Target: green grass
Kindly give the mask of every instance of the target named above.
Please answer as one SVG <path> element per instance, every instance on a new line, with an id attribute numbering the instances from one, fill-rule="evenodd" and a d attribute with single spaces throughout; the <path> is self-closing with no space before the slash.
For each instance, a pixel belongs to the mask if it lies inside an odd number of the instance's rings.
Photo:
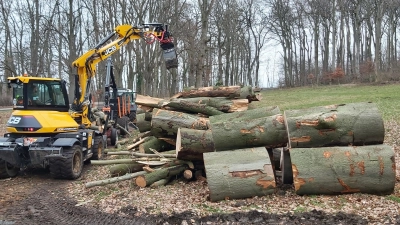
<path id="1" fill-rule="evenodd" d="M 390 195 L 386 197 L 387 199 L 395 202 L 400 203 L 400 198 L 396 196 L 392 195 Z"/>
<path id="2" fill-rule="evenodd" d="M 262 91 L 262 101 L 250 103 L 255 107 L 274 106 L 278 106 L 282 112 L 285 110 L 309 108 L 311 107 L 345 103 L 366 102 L 372 102 L 376 103 L 378 108 L 382 114 L 384 120 L 388 120 L 392 119 L 400 121 L 400 84 L 390 84 L 386 85 L 373 85 L 369 86 L 365 85 L 333 85 L 329 86 L 307 87 L 284 89 L 277 89 Z"/>

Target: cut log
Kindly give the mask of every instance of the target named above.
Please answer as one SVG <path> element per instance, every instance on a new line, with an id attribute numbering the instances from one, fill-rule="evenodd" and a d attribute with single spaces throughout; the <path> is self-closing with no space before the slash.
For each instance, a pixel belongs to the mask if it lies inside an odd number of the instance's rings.
<path id="1" fill-rule="evenodd" d="M 213 139 L 211 130 L 196 130 L 185 128 L 179 128 L 177 133 L 176 150 L 178 159 L 187 160 L 203 160 L 203 153 L 207 152 L 211 152 L 215 151 Z"/>
<path id="2" fill-rule="evenodd" d="M 156 110 L 153 110 L 151 125 L 151 130 L 152 134 L 156 137 L 171 138 L 176 138 L 177 132 L 179 127 L 195 129 L 200 130 L 204 130 L 209 129 L 209 122 L 207 118 L 198 117 L 192 114 L 185 113 L 173 111 L 160 109 Z"/>
<path id="3" fill-rule="evenodd" d="M 396 179 L 395 155 L 392 147 L 384 145 L 370 145 L 368 146 L 336 147 L 308 148 L 298 148 L 290 149 L 290 153 L 292 165 L 295 190 L 297 194 L 302 195 L 329 194 L 337 194 L 354 193 L 358 192 L 372 194 L 389 194 L 393 193 Z"/>
<path id="4" fill-rule="evenodd" d="M 135 103 L 138 105 L 142 106 L 146 106 L 154 108 L 158 108 L 160 102 L 164 101 L 164 99 L 158 98 L 137 94 L 136 96 Z"/>
<path id="5" fill-rule="evenodd" d="M 193 172 L 190 170 L 188 169 L 184 171 L 183 174 L 184 178 L 187 180 L 191 180 L 193 177 Z"/>
<path id="6" fill-rule="evenodd" d="M 217 201 L 227 199 L 247 198 L 257 196 L 262 196 L 274 193 L 276 185 L 274 174 L 267 150 L 263 147 L 256 148 L 238 149 L 230 151 L 204 153 L 204 161 L 211 201 Z"/>
<path id="7" fill-rule="evenodd" d="M 135 141 L 136 142 L 131 145 L 127 146 L 127 149 L 132 149 L 138 146 L 146 141 L 152 137 L 154 136 L 146 136 L 148 137 L 144 137 L 143 139 Z"/>
<path id="8" fill-rule="evenodd" d="M 173 99 L 173 101 L 178 102 L 182 100 L 197 104 L 203 104 L 208 106 L 213 107 L 220 111 L 227 113 L 240 111 L 244 111 L 248 109 L 248 103 L 249 103 L 247 99 L 228 99 L 224 97 L 199 97 L 195 98 L 191 98 Z"/>
<path id="9" fill-rule="evenodd" d="M 143 114 L 138 114 L 136 117 L 136 125 L 138 128 L 140 132 L 144 132 L 152 130 L 151 129 L 151 121 L 148 121 L 144 118 L 146 118 L 146 113 L 141 113 Z"/>
<path id="10" fill-rule="evenodd" d="M 115 183 L 120 181 L 129 180 L 141 175 L 146 174 L 146 172 L 144 171 L 140 171 L 132 174 L 127 174 L 123 176 L 117 177 L 112 178 L 103 180 L 87 182 L 85 185 L 86 188 L 90 188 L 96 186 L 103 186 L 107 184 Z"/>
<path id="11" fill-rule="evenodd" d="M 222 112 L 213 107 L 208 106 L 204 104 L 193 103 L 185 100 L 172 100 L 168 102 L 163 105 L 170 107 L 171 107 L 178 110 L 183 110 L 189 112 L 196 113 L 200 113 L 209 116 L 224 114 L 224 112 Z"/>
<path id="12" fill-rule="evenodd" d="M 239 86 L 214 86 L 212 87 L 208 87 L 194 88 L 180 92 L 171 97 L 174 98 L 185 98 L 204 97 L 220 97 L 235 98 L 240 97 L 240 93 L 241 87 Z"/>
<path id="13" fill-rule="evenodd" d="M 173 149 L 175 147 L 164 141 L 157 138 L 153 136 L 150 136 L 145 142 L 139 145 L 139 152 L 141 153 L 145 153 L 149 154 L 153 153 L 150 149 L 150 148 L 155 149 L 160 152 Z"/>
<path id="14" fill-rule="evenodd" d="M 259 118 L 271 116 L 275 115 L 280 114 L 280 110 L 278 106 L 274 106 L 270 107 L 265 107 L 253 109 L 241 112 L 235 112 L 227 114 L 218 115 L 214 116 L 210 116 L 209 119 L 210 123 L 216 123 L 234 121 L 242 121 L 250 119 L 254 119 Z"/>
<path id="15" fill-rule="evenodd" d="M 289 148 L 295 148 L 322 147 L 333 146 L 364 145 L 382 144 L 384 139 L 384 125 L 382 116 L 374 103 L 351 103 L 321 107 L 316 107 L 300 110 L 293 110 L 285 111 L 285 120 L 289 141 Z"/>
<path id="16" fill-rule="evenodd" d="M 123 164 L 136 163 L 137 160 L 135 159 L 116 159 L 112 160 L 92 160 L 90 161 L 92 165 L 104 165 L 119 164 Z"/>
<path id="17" fill-rule="evenodd" d="M 273 116 L 253 119 L 242 121 L 234 121 L 218 123 L 211 123 L 211 129 L 216 152 L 217 151 L 221 151 L 235 149 L 239 148 L 258 147 L 264 146 L 270 148 L 287 146 L 287 135 L 282 114 L 278 114 Z"/>
<path id="18" fill-rule="evenodd" d="M 143 171 L 142 170 L 143 165 L 138 163 L 130 163 L 128 164 L 120 164 L 114 165 L 109 168 L 110 174 L 112 177 L 126 175 L 124 174 L 137 172 L 139 171 Z"/>
<path id="19" fill-rule="evenodd" d="M 182 165 L 178 165 L 180 166 L 175 166 L 166 168 L 162 168 L 155 171 L 151 173 L 145 174 L 137 177 L 135 180 L 136 185 L 140 187 L 146 187 L 154 183 L 155 182 L 168 177 L 175 176 L 183 172 L 187 167 Z"/>
<path id="20" fill-rule="evenodd" d="M 171 177 L 167 177 L 167 178 L 159 180 L 160 181 L 157 181 L 150 185 L 150 187 L 157 187 L 164 186 L 169 182 L 170 178 Z"/>

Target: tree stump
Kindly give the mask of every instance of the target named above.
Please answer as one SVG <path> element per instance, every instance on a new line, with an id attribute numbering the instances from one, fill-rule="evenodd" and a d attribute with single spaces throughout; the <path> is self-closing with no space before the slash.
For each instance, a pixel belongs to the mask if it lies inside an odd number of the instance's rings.
<path id="1" fill-rule="evenodd" d="M 178 128 L 188 128 L 200 130 L 204 130 L 209 129 L 209 122 L 207 118 L 198 117 L 194 115 L 181 112 L 172 111 L 160 109 L 155 109 L 152 116 L 151 129 L 152 134 L 157 137 L 170 138 L 176 138 Z"/>
<path id="2" fill-rule="evenodd" d="M 382 144 L 384 139 L 384 123 L 381 115 L 374 103 L 351 103 L 298 110 L 293 110 L 285 111 L 285 120 L 289 141 L 289 148 L 325 147 L 330 146 L 365 145 Z"/>
<path id="3" fill-rule="evenodd" d="M 287 146 L 287 135 L 282 114 L 278 114 L 273 116 L 239 121 L 233 121 L 218 123 L 211 123 L 211 129 L 216 152 L 217 151 L 221 151 L 241 148 L 256 147 L 260 147 L 262 146 L 270 148 Z"/>
<path id="4" fill-rule="evenodd" d="M 230 151 L 204 153 L 204 161 L 211 201 L 217 201 L 227 199 L 247 198 L 257 196 L 262 196 L 274 193 L 275 188 L 276 186 L 274 174 L 267 149 L 263 147 L 255 148 L 238 149 Z"/>
<path id="5" fill-rule="evenodd" d="M 336 147 L 308 148 L 298 148 L 290 149 L 290 153 L 293 173 L 294 184 L 296 193 L 300 195 L 331 194 L 340 194 L 362 192 L 360 193 L 379 194 L 392 194 L 395 184 L 395 156 L 392 147 L 384 145 L 370 145 L 368 146 Z"/>

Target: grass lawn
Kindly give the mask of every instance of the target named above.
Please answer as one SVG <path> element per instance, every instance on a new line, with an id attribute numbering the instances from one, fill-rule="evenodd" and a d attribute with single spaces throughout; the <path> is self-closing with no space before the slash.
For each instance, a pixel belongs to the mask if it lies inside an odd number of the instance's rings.
<path id="1" fill-rule="evenodd" d="M 278 106 L 283 113 L 284 110 L 310 108 L 316 106 L 322 106 L 334 104 L 362 102 L 372 102 L 376 103 L 382 115 L 384 120 L 391 120 L 400 121 L 400 84 L 389 84 L 387 85 L 378 85 L 374 86 L 360 85 L 333 85 L 329 86 L 307 87 L 284 89 L 277 89 L 262 91 L 262 101 L 250 103 L 251 108 L 269 106 Z"/>

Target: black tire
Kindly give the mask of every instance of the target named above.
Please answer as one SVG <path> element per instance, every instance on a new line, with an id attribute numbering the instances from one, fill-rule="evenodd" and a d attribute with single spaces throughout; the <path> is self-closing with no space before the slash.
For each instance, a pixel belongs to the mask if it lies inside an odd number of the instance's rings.
<path id="1" fill-rule="evenodd" d="M 93 160 L 98 160 L 103 158 L 104 156 L 104 144 L 103 137 L 101 136 L 95 136 L 94 139 L 94 145 L 92 147 L 93 156 L 92 157 Z"/>
<path id="2" fill-rule="evenodd" d="M 19 168 L 12 165 L 5 161 L 0 159 L 0 179 L 6 178 L 15 177 L 17 176 L 20 169 Z"/>
<path id="3" fill-rule="evenodd" d="M 129 130 L 127 129 L 129 129 L 128 125 L 129 121 L 129 117 L 125 116 L 117 119 L 117 124 L 125 129 L 126 130 L 121 129 L 118 130 L 120 130 L 120 134 L 122 135 L 126 135 L 128 133 L 124 131 L 127 130 L 128 132 Z"/>
<path id="4" fill-rule="evenodd" d="M 64 151 L 63 156 L 67 157 L 65 158 L 55 158 L 50 160 L 50 174 L 54 177 L 52 178 L 61 179 L 76 179 L 80 177 L 82 173 L 83 165 L 83 158 L 82 147 L 78 145 L 73 145 L 72 147 L 64 148 Z"/>
<path id="5" fill-rule="evenodd" d="M 110 144 L 113 146 L 115 146 L 118 141 L 118 133 L 117 129 L 113 128 L 111 128 L 110 140 Z"/>

